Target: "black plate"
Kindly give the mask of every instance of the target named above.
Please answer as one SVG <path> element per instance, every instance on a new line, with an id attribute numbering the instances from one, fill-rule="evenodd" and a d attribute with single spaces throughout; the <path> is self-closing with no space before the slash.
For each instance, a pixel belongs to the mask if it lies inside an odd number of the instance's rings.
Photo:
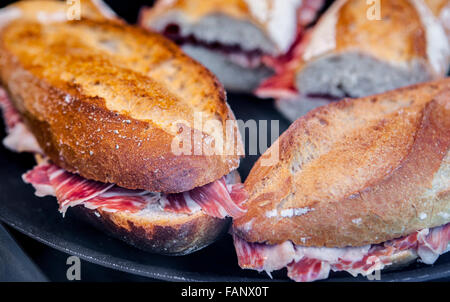
<path id="1" fill-rule="evenodd" d="M 20 175 L 34 166 L 32 155 L 11 153 L 0 146 L 0 216 L 0 220 L 23 233 L 43 243 L 66 253 L 78 256 L 87 261 L 118 270 L 162 280 L 177 281 L 270 281 L 266 274 L 239 269 L 230 236 L 226 235 L 214 244 L 194 254 L 181 257 L 172 257 L 149 254 L 129 246 L 116 239 L 112 239 L 72 216 L 70 210 L 64 220 L 57 210 L 57 204 L 55 198 L 36 198 L 32 187 L 23 183 Z M 420 281 L 433 280 L 450 277 L 450 253 L 439 258 L 434 266 L 427 266 L 417 263 L 398 271 L 381 273 L 381 281 Z M 248 96 L 229 95 L 230 103 L 238 118 L 245 121 L 251 118 L 258 120 L 280 120 L 280 133 L 287 128 L 288 122 L 275 112 L 271 102 L 258 100 Z M 354 278 L 345 273 L 333 273 L 328 281 L 365 281 L 364 277 Z M 240 171 L 245 178 L 258 156 L 248 156 L 242 163 Z M 274 282 L 287 280 L 284 270 L 273 274 Z"/>

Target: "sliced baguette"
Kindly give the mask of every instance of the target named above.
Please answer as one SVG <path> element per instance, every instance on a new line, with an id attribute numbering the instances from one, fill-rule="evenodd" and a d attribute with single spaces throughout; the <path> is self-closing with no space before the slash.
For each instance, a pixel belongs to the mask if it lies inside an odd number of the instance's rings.
<path id="1" fill-rule="evenodd" d="M 230 1 L 214 0 L 180 0 L 172 1 L 158 0 L 152 8 L 143 8 L 140 13 L 139 22 L 141 26 L 163 33 L 169 28 L 176 26 L 179 36 L 189 41 L 181 45 L 184 50 L 207 67 L 216 75 L 227 90 L 235 92 L 252 92 L 259 86 L 263 79 L 273 75 L 273 70 L 263 64 L 262 57 L 266 55 L 279 56 L 288 52 L 297 37 L 299 13 L 304 12 L 301 25 L 305 26 L 313 21 L 317 11 L 323 4 L 323 0 L 234 0 Z M 227 49 L 238 49 L 240 51 L 228 53 Z M 188 40 L 194 36 L 196 43 Z M 216 46 L 226 46 L 225 50 Z M 249 54 L 252 61 L 248 62 Z"/>
<path id="2" fill-rule="evenodd" d="M 169 25 L 175 24 L 179 26 L 183 36 L 193 35 L 201 41 L 210 42 L 218 42 L 224 45 L 239 45 L 244 50 L 260 50 L 267 54 L 277 55 L 287 52 L 296 37 L 297 23 L 297 8 L 302 4 L 301 0 L 286 1 L 272 0 L 233 0 L 229 1 L 215 0 L 178 0 L 172 1 L 158 0 L 152 8 L 142 10 L 140 17 L 140 25 L 161 32 Z"/>
<path id="3" fill-rule="evenodd" d="M 204 147 L 212 147 L 226 136 L 226 121 L 235 119 L 227 104 L 224 90 L 215 77 L 206 69 L 183 53 L 176 45 L 157 34 L 115 22 L 87 20 L 72 22 L 45 24 L 20 20 L 9 23 L 0 33 L 0 64 L 1 82 L 45 153 L 58 166 L 87 178 L 107 183 L 113 183 L 126 188 L 171 193 L 182 192 L 215 181 L 238 167 L 242 151 L 242 145 L 237 129 L 231 137 L 235 144 L 226 144 L 222 153 L 211 155 L 197 155 L 194 143 L 188 155 L 175 155 L 171 145 L 181 130 L 186 131 L 193 137 L 201 137 L 195 142 Z M 221 127 L 202 131 L 202 125 L 193 124 L 196 113 L 201 113 L 203 121 L 215 120 Z"/>
<path id="4" fill-rule="evenodd" d="M 279 146 L 279 163 L 266 168 L 258 160 L 245 183 L 249 196 L 247 213 L 234 221 L 233 228 L 237 235 L 249 242 L 279 244 L 289 240 L 301 246 L 335 247 L 360 246 L 380 243 L 410 234 L 417 230 L 443 225 L 450 221 L 450 79 L 413 86 L 382 94 L 359 99 L 346 99 L 314 110 L 296 121 L 267 152 Z"/>
<path id="5" fill-rule="evenodd" d="M 450 46 L 441 24 L 422 0 L 381 1 L 380 20 L 370 20 L 368 6 L 364 1 L 354 0 L 337 0 L 321 18 L 313 30 L 298 65 L 295 82 L 300 95 L 294 99 L 285 99 L 278 101 L 277 107 L 292 121 L 314 108 L 325 104 L 309 96 L 312 95 L 328 95 L 336 99 L 347 97 L 362 97 L 445 76 L 450 62 Z M 328 103 L 335 100 L 327 99 Z"/>

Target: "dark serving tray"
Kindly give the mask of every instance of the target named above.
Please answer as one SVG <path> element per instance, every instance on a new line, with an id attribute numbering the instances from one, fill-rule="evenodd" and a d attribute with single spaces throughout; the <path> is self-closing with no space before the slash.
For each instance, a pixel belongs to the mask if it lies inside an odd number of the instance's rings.
<path id="1" fill-rule="evenodd" d="M 129 246 L 118 240 L 111 238 L 72 216 L 70 210 L 64 220 L 57 210 L 57 201 L 53 198 L 35 198 L 33 188 L 22 181 L 21 174 L 34 166 L 33 156 L 26 154 L 15 154 L 0 146 L 0 220 L 17 230 L 49 246 L 71 255 L 75 255 L 87 261 L 117 270 L 161 280 L 180 281 L 287 281 L 285 271 L 275 272 L 272 280 L 264 273 L 239 269 L 231 238 L 228 234 L 212 245 L 191 255 L 179 257 L 173 257 L 150 254 Z M 262 120 L 279 120 L 279 133 L 283 132 L 290 124 L 273 109 L 273 103 L 243 95 L 229 95 L 230 104 L 238 119 L 245 121 L 249 119 Z M 432 266 L 415 263 L 401 270 L 382 272 L 380 281 L 424 281 L 441 279 L 450 277 L 450 253 L 444 255 Z M 354 278 L 345 273 L 332 273 L 328 281 L 367 281 L 362 277 Z M 258 156 L 247 156 L 242 162 L 240 169 L 241 175 L 245 178 Z M 0 137 L 4 137 L 3 128 L 0 132 Z"/>

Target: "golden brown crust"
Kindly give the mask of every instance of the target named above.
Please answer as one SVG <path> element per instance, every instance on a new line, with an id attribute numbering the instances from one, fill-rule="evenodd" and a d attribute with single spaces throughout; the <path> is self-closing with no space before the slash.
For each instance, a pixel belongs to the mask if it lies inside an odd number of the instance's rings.
<path id="1" fill-rule="evenodd" d="M 414 59 L 419 59 L 427 60 L 427 52 L 426 47 L 427 43 L 425 29 L 418 13 L 409 0 L 387 1 L 381 1 L 381 13 L 382 21 L 370 21 L 367 17 L 367 12 L 368 6 L 364 1 L 352 0 L 344 4 L 340 11 L 338 21 L 336 27 L 336 51 L 339 52 L 356 49 L 380 59 L 386 60 L 392 63 L 404 62 L 408 62 Z"/>
<path id="2" fill-rule="evenodd" d="M 21 13 L 20 18 L 22 20 L 41 20 L 45 22 L 50 22 L 51 19 L 58 20 L 64 20 L 67 16 L 68 5 L 66 1 L 46 0 L 34 0 L 32 1 L 18 1 L 6 7 L 9 8 L 15 8 L 19 9 Z M 91 0 L 80 0 L 80 8 L 81 18 L 85 18 L 93 20 L 102 20 L 109 19 L 118 22 L 123 22 L 115 16 L 107 15 Z"/>
<path id="3" fill-rule="evenodd" d="M 247 4 L 244 0 L 229 0 L 225 1 L 221 0 L 211 0 L 207 1 L 201 0 L 177 0 L 173 1 L 159 0 L 155 4 L 151 9 L 144 10 L 140 18 L 142 20 L 146 20 L 149 22 L 171 11 L 181 11 L 187 17 L 193 20 L 198 20 L 208 15 L 223 14 L 238 19 L 249 21 L 259 26 L 262 26 L 261 22 L 253 16 Z"/>
<path id="4" fill-rule="evenodd" d="M 438 173 L 449 169 L 448 155 L 450 139 L 450 79 L 418 85 L 362 99 L 346 100 L 316 109 L 298 120 L 279 138 L 280 161 L 272 167 L 262 167 L 259 160 L 244 183 L 249 192 L 248 211 L 244 216 L 234 221 L 234 231 L 247 241 L 275 244 L 290 240 L 299 245 L 335 247 L 356 246 L 379 243 L 409 234 L 416 230 L 438 226 L 449 222 L 450 208 L 450 191 L 445 178 L 446 172 Z M 298 214 L 288 218 L 295 210 Z"/>
<path id="5" fill-rule="evenodd" d="M 225 137 L 225 122 L 235 118 L 226 103 L 224 90 L 209 71 L 185 55 L 174 44 L 160 36 L 134 27 L 115 23 L 84 20 L 77 22 L 57 23 L 49 25 L 17 21 L 7 26 L 1 35 L 0 48 L 1 81 L 44 151 L 54 163 L 69 171 L 77 173 L 89 179 L 113 183 L 126 188 L 172 193 L 185 191 L 211 182 L 227 174 L 238 166 L 242 146 L 237 133 L 234 137 L 239 142 L 225 150 L 225 155 L 174 155 L 171 146 L 180 126 L 191 133 L 200 133 L 202 146 L 210 146 L 222 138 L 213 132 L 203 132 L 194 125 L 195 112 L 203 113 L 203 120 L 216 120 L 222 128 L 218 130 Z"/>
<path id="6" fill-rule="evenodd" d="M 311 33 L 302 59 L 297 63 L 297 71 L 299 72 L 310 63 L 325 56 L 334 54 L 338 55 L 347 52 L 364 54 L 397 67 L 406 69 L 416 64 L 420 64 L 431 79 L 445 76 L 450 62 L 450 47 L 444 38 L 444 32 L 437 21 L 426 7 L 425 3 L 419 0 L 380 1 L 380 20 L 369 19 L 369 7 L 364 1 L 354 0 L 338 0 L 333 5 L 320 19 Z M 421 8 L 425 8 L 424 12 Z"/>
<path id="7" fill-rule="evenodd" d="M 225 233 L 230 221 L 229 219 L 220 219 L 209 216 L 200 211 L 192 215 L 182 215 L 181 218 L 174 218 L 163 221 L 136 217 L 123 212 L 112 213 L 99 210 L 92 210 L 88 209 L 83 206 L 78 206 L 70 210 L 76 215 L 113 237 L 121 240 L 133 246 L 149 252 L 167 255 L 176 256 L 186 255 L 192 253 L 209 245 Z"/>

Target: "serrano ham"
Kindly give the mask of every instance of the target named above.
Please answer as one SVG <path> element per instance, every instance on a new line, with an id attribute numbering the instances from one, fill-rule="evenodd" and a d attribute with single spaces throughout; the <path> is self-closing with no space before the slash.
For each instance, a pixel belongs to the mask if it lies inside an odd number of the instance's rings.
<path id="1" fill-rule="evenodd" d="M 175 194 L 164 194 L 138 190 L 129 190 L 110 184 L 85 179 L 78 175 L 71 173 L 52 164 L 46 163 L 37 166 L 23 175 L 23 180 L 27 183 L 32 184 L 36 191 L 36 195 L 40 197 L 49 195 L 57 197 L 60 212 L 64 215 L 69 207 L 82 205 L 90 209 L 101 209 L 107 211 L 125 211 L 134 213 L 144 209 L 150 204 L 159 203 L 164 211 L 176 213 L 192 214 L 200 210 L 211 216 L 220 218 L 231 217 L 237 217 L 246 212 L 242 205 L 246 198 L 246 192 L 242 185 L 226 184 L 226 176 L 214 182 L 187 192 Z"/>
<path id="2" fill-rule="evenodd" d="M 85 179 L 78 175 L 71 173 L 52 164 L 45 164 L 37 166 L 23 176 L 24 181 L 33 185 L 36 190 L 35 194 L 40 197 L 47 196 L 55 196 L 58 200 L 60 207 L 60 212 L 64 215 L 69 207 L 77 206 L 81 204 L 90 209 L 100 208 L 106 211 L 120 211 L 137 212 L 143 209 L 150 203 L 159 201 L 164 211 L 176 213 L 192 214 L 199 210 L 203 210 L 208 215 L 219 218 L 232 217 L 237 217 L 245 213 L 242 203 L 246 200 L 247 196 L 242 184 L 226 184 L 226 177 L 209 184 L 180 194 L 163 194 L 144 191 L 137 191 L 124 189 L 111 184 L 107 184 Z M 4 141 L 8 148 L 18 152 L 24 151 L 43 154 L 32 133 L 27 129 L 20 116 L 12 104 L 4 90 L 0 88 L 0 104 L 8 134 Z"/>
<path id="3" fill-rule="evenodd" d="M 237 236 L 233 235 L 238 260 L 241 267 L 270 273 L 275 270 L 287 267 L 289 277 L 298 282 L 313 281 L 328 278 L 329 271 L 345 271 L 355 276 L 360 274 L 365 276 L 392 264 L 395 258 L 408 252 L 419 257 L 425 264 L 433 264 L 440 255 L 448 251 L 450 247 L 450 223 L 446 225 L 430 229 L 424 229 L 407 236 L 376 245 L 360 247 L 336 248 L 321 248 L 297 246 L 288 241 L 278 245 L 269 245 L 257 243 L 248 243 Z"/>
<path id="4" fill-rule="evenodd" d="M 27 152 L 38 153 L 43 154 L 43 153 L 37 142 L 35 138 L 27 128 L 23 122 L 19 114 L 9 99 L 5 90 L 0 87 L 0 108 L 3 114 L 3 118 L 6 126 L 7 136 L 3 139 L 3 144 L 9 149 L 16 152 Z"/>

